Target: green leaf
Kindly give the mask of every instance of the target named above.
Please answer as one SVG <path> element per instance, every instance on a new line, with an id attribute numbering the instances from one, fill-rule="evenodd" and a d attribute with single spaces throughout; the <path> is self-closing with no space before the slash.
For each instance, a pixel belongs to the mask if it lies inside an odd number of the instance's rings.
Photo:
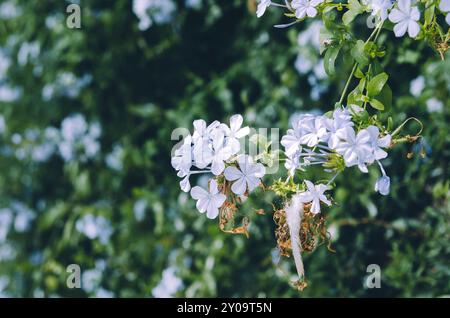
<path id="1" fill-rule="evenodd" d="M 393 126 L 393 121 L 392 117 L 388 117 L 387 126 L 387 130 L 390 131 L 392 130 Z"/>
<path id="2" fill-rule="evenodd" d="M 353 90 L 347 97 L 347 105 L 353 105 L 362 106 L 363 103 L 361 99 L 362 98 L 362 94 L 357 90 Z"/>
<path id="3" fill-rule="evenodd" d="M 425 17 L 425 25 L 429 25 L 431 24 L 434 17 L 435 10 L 435 6 L 433 5 L 429 6 L 431 7 L 426 8 L 424 15 Z"/>
<path id="4" fill-rule="evenodd" d="M 351 50 L 351 54 L 357 63 L 363 66 L 367 65 L 369 63 L 369 59 L 365 51 L 365 45 L 364 41 L 360 40 L 358 40 Z"/>
<path id="5" fill-rule="evenodd" d="M 329 76 L 333 76 L 335 73 L 335 61 L 338 55 L 341 48 L 341 46 L 336 46 L 334 47 L 330 47 L 326 52 L 324 58 L 324 68 L 326 72 Z"/>
<path id="6" fill-rule="evenodd" d="M 355 74 L 354 74 L 356 78 L 361 79 L 365 76 L 364 73 L 359 69 L 361 68 L 356 68 Z"/>
<path id="7" fill-rule="evenodd" d="M 378 95 L 381 91 L 386 83 L 388 79 L 389 75 L 383 72 L 384 73 L 379 74 L 370 80 L 367 86 L 367 93 L 369 97 L 373 97 Z"/>
<path id="8" fill-rule="evenodd" d="M 360 14 L 364 12 L 364 7 L 360 4 L 358 0 L 349 0 L 348 5 L 348 11 L 344 14 L 342 19 L 344 24 L 344 25 L 348 25 Z"/>
<path id="9" fill-rule="evenodd" d="M 370 102 L 369 102 L 372 107 L 378 110 L 384 110 L 385 108 L 383 104 L 383 103 L 376 99 L 371 99 Z"/>

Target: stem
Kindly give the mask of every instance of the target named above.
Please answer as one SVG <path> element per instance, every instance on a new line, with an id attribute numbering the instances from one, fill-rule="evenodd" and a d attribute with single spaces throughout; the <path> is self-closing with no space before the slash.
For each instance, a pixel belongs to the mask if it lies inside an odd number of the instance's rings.
<path id="1" fill-rule="evenodd" d="M 353 67 L 351 72 L 348 78 L 345 86 L 340 98 L 339 103 L 341 106 L 347 91 L 358 65 L 358 63 L 356 62 Z M 369 37 L 365 42 L 366 45 L 374 36 L 375 36 L 377 39 L 384 21 L 382 21 L 372 32 Z"/>
<path id="2" fill-rule="evenodd" d="M 339 103 L 341 106 L 347 91 L 352 78 L 356 70 L 358 63 L 355 63 L 349 76 L 346 83 L 343 91 L 340 98 Z"/>
<path id="3" fill-rule="evenodd" d="M 289 8 L 285 5 L 273 2 L 271 2 L 271 5 L 278 7 L 287 8 Z"/>
<path id="4" fill-rule="evenodd" d="M 332 179 L 329 180 L 327 184 L 328 187 L 335 179 L 339 174 L 341 172 L 337 172 L 332 178 Z"/>

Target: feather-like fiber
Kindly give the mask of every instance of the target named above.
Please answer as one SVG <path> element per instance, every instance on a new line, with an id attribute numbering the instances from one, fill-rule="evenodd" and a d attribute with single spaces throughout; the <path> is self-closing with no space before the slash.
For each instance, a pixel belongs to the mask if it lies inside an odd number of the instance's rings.
<path id="1" fill-rule="evenodd" d="M 291 241 L 292 251 L 299 279 L 302 279 L 304 275 L 304 268 L 301 253 L 302 250 L 300 238 L 300 228 L 304 210 L 304 204 L 300 200 L 299 194 L 293 196 L 290 202 L 286 205 L 285 209 L 286 215 L 286 219 L 289 229 L 290 237 Z"/>

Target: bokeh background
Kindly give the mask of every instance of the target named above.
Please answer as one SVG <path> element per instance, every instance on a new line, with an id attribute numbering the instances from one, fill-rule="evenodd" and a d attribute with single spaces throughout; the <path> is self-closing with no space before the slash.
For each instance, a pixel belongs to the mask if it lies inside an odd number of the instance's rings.
<path id="1" fill-rule="evenodd" d="M 392 32 L 383 32 L 380 38 L 389 51 L 384 63 L 393 92 L 393 108 L 383 117 L 392 116 L 397 126 L 410 115 L 419 118 L 424 123 L 423 139 L 415 144 L 404 144 L 394 148 L 384 166 L 392 180 L 391 195 L 383 198 L 372 189 L 379 172 L 373 167 L 367 176 L 352 168 L 336 180 L 339 186 L 333 195 L 338 205 L 326 210 L 329 228 L 335 253 L 330 253 L 324 245 L 304 257 L 309 287 L 301 294 L 288 284 L 295 271 L 289 259 L 278 263 L 269 195 L 252 199 L 249 206 L 265 209 L 266 215 L 251 216 L 250 239 L 220 232 L 217 221 L 208 220 L 195 210 L 195 202 L 179 190 L 178 179 L 170 164 L 171 132 L 176 127 L 191 127 L 195 118 L 227 121 L 232 114 L 243 113 L 246 124 L 255 127 L 278 127 L 285 131 L 292 116 L 307 111 L 321 112 L 331 110 L 349 73 L 348 66 L 338 60 L 338 75 L 328 80 L 318 52 L 320 23 L 310 21 L 282 31 L 272 26 L 284 21 L 280 10 L 271 8 L 262 19 L 256 19 L 254 0 L 83 0 L 79 1 L 1 0 L 0 5 L 0 295 L 6 297 L 202 297 L 374 297 L 434 297 L 450 295 L 450 183 L 449 179 L 450 141 L 450 54 L 444 62 L 426 45 L 406 39 L 394 39 Z M 367 289 L 364 283 L 367 265 L 375 263 L 382 268 L 382 289 Z M 66 6 L 77 2 L 82 9 L 81 30 L 66 28 Z M 79 264 L 82 271 L 82 289 L 68 289 L 66 267 L 71 263 Z M 364 37 L 368 31 L 363 18 L 357 30 Z M 403 133 L 416 133 L 418 126 L 410 125 Z"/>

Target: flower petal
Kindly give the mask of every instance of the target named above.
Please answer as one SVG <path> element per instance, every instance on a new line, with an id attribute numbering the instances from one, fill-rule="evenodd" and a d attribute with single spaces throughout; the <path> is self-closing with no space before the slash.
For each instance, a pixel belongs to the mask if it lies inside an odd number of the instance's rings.
<path id="1" fill-rule="evenodd" d="M 230 119 L 230 128 L 232 132 L 237 132 L 240 128 L 241 127 L 243 122 L 243 118 L 241 115 L 237 114 L 238 115 L 233 115 Z"/>
<path id="2" fill-rule="evenodd" d="M 320 213 L 320 202 L 318 198 L 314 198 L 312 202 L 311 208 L 310 210 L 313 214 L 317 214 Z"/>
<path id="3" fill-rule="evenodd" d="M 408 26 L 408 22 L 406 21 L 402 21 L 395 25 L 393 29 L 396 37 L 401 37 L 406 33 Z"/>
<path id="4" fill-rule="evenodd" d="M 200 213 L 204 213 L 207 210 L 210 200 L 206 198 L 202 198 L 197 201 L 196 206 L 198 210 Z"/>
<path id="5" fill-rule="evenodd" d="M 450 0 L 441 0 L 440 2 L 439 9 L 444 12 L 450 12 Z"/>
<path id="6" fill-rule="evenodd" d="M 216 194 L 220 191 L 218 191 L 218 186 L 216 180 L 212 179 L 211 178 L 209 185 L 209 192 L 212 194 Z"/>
<path id="7" fill-rule="evenodd" d="M 214 158 L 213 162 L 212 160 L 211 171 L 215 176 L 219 175 L 224 171 L 225 167 L 224 161 L 219 158 Z"/>
<path id="8" fill-rule="evenodd" d="M 218 216 L 219 212 L 218 208 L 213 201 L 210 201 L 207 206 L 206 212 L 207 212 L 206 214 L 209 219 L 214 219 Z"/>
<path id="9" fill-rule="evenodd" d="M 420 26 L 417 22 L 413 21 L 410 20 L 408 24 L 408 35 L 412 38 L 414 38 L 419 34 L 420 30 Z"/>
<path id="10" fill-rule="evenodd" d="M 392 10 L 389 15 L 389 20 L 394 23 L 398 23 L 404 19 L 405 17 L 403 13 L 399 10 L 395 8 L 395 9 Z"/>
<path id="11" fill-rule="evenodd" d="M 208 196 L 208 192 L 202 188 L 198 186 L 196 186 L 191 189 L 191 195 L 193 199 L 198 200 L 200 199 L 205 198 Z"/>
<path id="12" fill-rule="evenodd" d="M 226 199 L 226 195 L 222 194 L 223 193 L 220 193 L 216 194 L 213 198 L 214 203 L 216 206 L 217 207 L 221 207 L 225 201 Z"/>
<path id="13" fill-rule="evenodd" d="M 304 180 L 305 183 L 309 191 L 313 192 L 314 190 L 315 192 L 315 186 L 312 182 L 308 180 Z"/>
<path id="14" fill-rule="evenodd" d="M 181 181 L 180 182 L 180 187 L 183 192 L 190 192 L 188 191 L 192 188 L 191 187 L 189 180 L 189 175 L 188 175 Z"/>
<path id="15" fill-rule="evenodd" d="M 235 167 L 233 166 L 229 166 L 231 167 L 227 167 L 224 172 L 224 177 L 225 175 L 226 180 L 230 181 L 234 181 L 242 177 L 243 175 L 241 171 Z"/>
<path id="16" fill-rule="evenodd" d="M 245 136 L 249 135 L 250 131 L 250 129 L 247 125 L 246 127 L 244 127 L 235 132 L 234 136 L 239 139 L 245 137 Z"/>
<path id="17" fill-rule="evenodd" d="M 307 203 L 312 201 L 313 199 L 313 197 L 310 192 L 302 192 L 297 196 L 299 196 L 299 200 L 303 203 Z"/>
<path id="18" fill-rule="evenodd" d="M 231 188 L 232 192 L 239 195 L 239 194 L 241 195 L 245 193 L 247 186 L 245 178 L 240 178 L 232 184 Z"/>
<path id="19" fill-rule="evenodd" d="M 254 190 L 254 189 L 260 185 L 261 181 L 260 179 L 252 176 L 248 176 L 246 179 L 247 184 L 250 192 Z"/>

